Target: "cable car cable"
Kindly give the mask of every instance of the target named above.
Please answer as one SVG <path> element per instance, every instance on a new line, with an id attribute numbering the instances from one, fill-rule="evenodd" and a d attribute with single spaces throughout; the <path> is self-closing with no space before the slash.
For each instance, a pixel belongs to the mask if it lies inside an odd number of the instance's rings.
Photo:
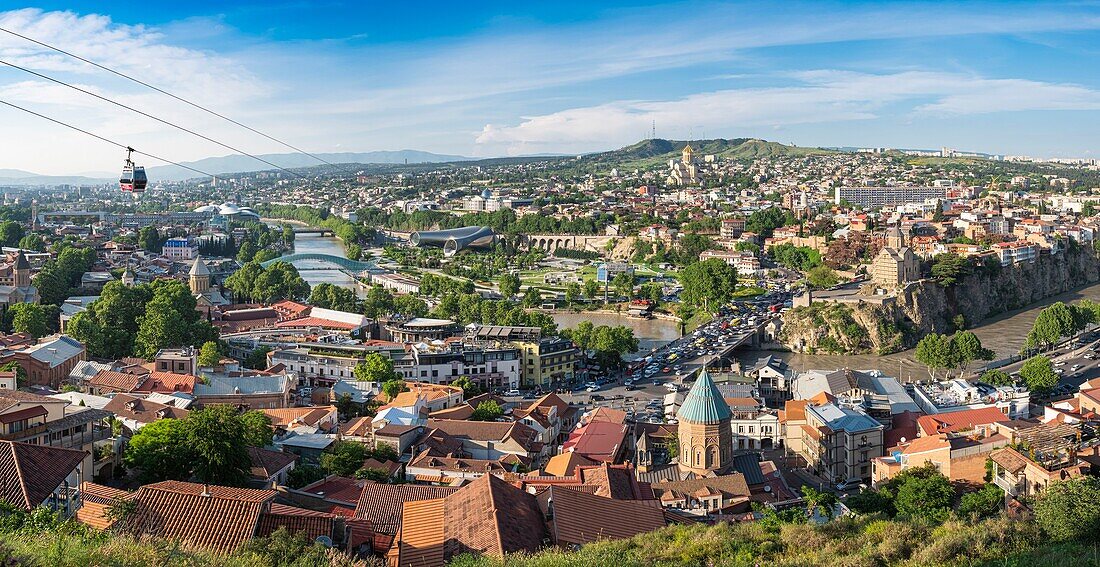
<path id="1" fill-rule="evenodd" d="M 18 37 L 46 48 L 65 55 L 153 90 L 238 126 L 316 160 L 324 164 L 339 168 L 340 166 L 330 162 L 312 153 L 306 151 L 222 114 L 160 88 L 124 73 L 38 40 L 1 27 L 0 31 Z"/>
<path id="2" fill-rule="evenodd" d="M 190 129 L 160 118 L 143 111 L 66 82 L 0 59 L 0 64 L 6 65 L 13 68 L 70 88 L 101 100 L 115 105 L 193 135 L 242 155 L 246 156 L 308 181 L 309 178 L 257 156 L 216 140 Z"/>
<path id="3" fill-rule="evenodd" d="M 18 105 L 0 99 L 0 104 L 2 104 L 63 126 L 124 149 L 132 149 L 130 146 L 107 138 L 81 128 Z M 133 153 L 138 154 L 195 172 L 201 175 L 216 178 L 216 175 L 179 163 L 157 155 L 135 149 L 133 149 Z"/>

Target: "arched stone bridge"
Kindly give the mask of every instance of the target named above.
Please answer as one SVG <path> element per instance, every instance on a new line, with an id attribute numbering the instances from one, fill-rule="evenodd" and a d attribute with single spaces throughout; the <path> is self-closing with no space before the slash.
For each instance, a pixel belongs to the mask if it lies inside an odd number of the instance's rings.
<path id="1" fill-rule="evenodd" d="M 365 262 L 352 260 L 334 255 L 314 253 L 308 253 L 298 254 L 294 253 L 260 263 L 265 268 L 276 262 L 284 262 L 293 263 L 297 261 L 317 261 L 327 263 L 336 267 L 357 273 L 372 270 L 376 270 L 377 266 L 372 262 Z"/>
<path id="2" fill-rule="evenodd" d="M 585 250 L 590 251 L 603 252 L 610 241 L 617 238 L 616 236 L 596 235 L 534 234 L 522 236 L 521 241 L 530 249 L 539 249 L 548 252 L 552 252 L 558 249 Z"/>

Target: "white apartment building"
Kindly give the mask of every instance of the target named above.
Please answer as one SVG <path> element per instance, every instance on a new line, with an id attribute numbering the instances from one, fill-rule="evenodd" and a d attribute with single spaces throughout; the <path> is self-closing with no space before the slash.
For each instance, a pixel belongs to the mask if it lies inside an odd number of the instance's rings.
<path id="1" fill-rule="evenodd" d="M 185 237 L 174 237 L 167 240 L 162 248 L 162 255 L 173 260 L 191 260 L 198 256 L 199 252 L 199 246 L 190 239 Z"/>
<path id="2" fill-rule="evenodd" d="M 930 415 L 991 407 L 996 408 L 1011 419 L 1020 419 L 1027 418 L 1029 414 L 1030 393 L 1026 387 L 1018 386 L 993 386 L 982 383 L 973 384 L 963 379 L 955 379 L 926 385 L 916 384 L 912 392 L 912 398 L 923 412 Z"/>
<path id="3" fill-rule="evenodd" d="M 1038 258 L 1039 246 L 1035 244 L 1023 241 L 1014 241 L 994 244 L 993 249 L 997 254 L 1003 266 L 1024 262 L 1033 262 Z"/>

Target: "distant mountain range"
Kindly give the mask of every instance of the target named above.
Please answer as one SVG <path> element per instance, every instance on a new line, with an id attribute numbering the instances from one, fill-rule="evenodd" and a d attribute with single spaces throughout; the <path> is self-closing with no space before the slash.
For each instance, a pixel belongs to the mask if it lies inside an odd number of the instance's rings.
<path id="1" fill-rule="evenodd" d="M 415 150 L 384 151 L 335 153 L 319 153 L 313 154 L 333 164 L 375 164 L 432 163 L 470 161 L 476 159 L 463 156 L 438 154 Z M 92 174 L 96 176 L 46 176 L 20 170 L 0 169 L 0 185 L 20 185 L 101 184 L 115 181 L 117 174 Z M 274 168 L 242 154 L 200 159 L 196 161 L 179 163 L 216 175 L 227 175 L 237 173 L 269 170 Z M 176 165 L 146 166 L 151 182 L 184 180 L 199 176 L 194 172 Z M 282 154 L 258 154 L 265 160 L 286 168 L 297 168 L 323 165 L 314 158 L 301 154 L 286 153 Z"/>
<path id="2" fill-rule="evenodd" d="M 314 155 L 334 164 L 376 164 L 433 163 L 467 161 L 474 159 L 463 156 L 438 154 L 415 150 L 400 150 L 398 151 L 378 151 L 354 153 L 315 153 Z M 193 162 L 180 162 L 186 165 L 210 173 L 219 175 L 269 170 L 274 168 L 242 154 L 201 159 Z M 281 167 L 288 168 L 315 167 L 322 164 L 310 156 L 294 153 L 283 154 L 261 154 L 257 156 Z M 175 181 L 197 177 L 194 172 L 177 166 L 169 165 L 148 168 L 149 178 L 170 181 Z"/>

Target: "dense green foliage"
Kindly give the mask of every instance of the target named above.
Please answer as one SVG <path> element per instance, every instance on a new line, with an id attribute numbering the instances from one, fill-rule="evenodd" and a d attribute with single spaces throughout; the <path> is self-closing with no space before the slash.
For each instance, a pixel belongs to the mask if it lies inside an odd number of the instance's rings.
<path id="1" fill-rule="evenodd" d="M 969 331 L 961 331 L 950 337 L 934 333 L 927 335 L 918 342 L 915 352 L 915 359 L 928 367 L 930 374 L 934 379 L 937 369 L 958 369 L 960 372 L 975 360 L 992 360 L 994 353 L 988 349 L 984 348 L 976 335 Z"/>
<path id="2" fill-rule="evenodd" d="M 783 266 L 793 269 L 803 271 L 808 271 L 818 266 L 822 265 L 822 258 L 820 253 L 816 250 L 812 248 L 804 246 L 798 246 L 788 243 L 784 243 L 773 247 L 769 250 L 776 262 Z"/>
<path id="3" fill-rule="evenodd" d="M 473 323 L 489 325 L 530 326 L 541 327 L 545 335 L 552 335 L 557 333 L 557 325 L 548 314 L 540 312 L 528 312 L 514 302 L 503 300 L 487 300 L 476 294 L 451 294 L 442 296 L 440 302 L 432 312 L 433 316 L 457 321 L 463 325 Z"/>
<path id="4" fill-rule="evenodd" d="M 67 333 L 84 343 L 90 356 L 112 359 L 134 356 L 149 358 L 162 348 L 189 346 L 200 347 L 204 342 L 217 339 L 217 332 L 196 309 L 196 300 L 186 285 L 178 280 L 157 280 L 151 283 L 128 287 L 119 282 L 110 282 L 104 288 L 99 299 L 92 303 L 86 311 L 76 314 L 67 325 Z"/>
<path id="5" fill-rule="evenodd" d="M 679 273 L 679 278 L 683 288 L 680 299 L 687 305 L 696 306 L 717 307 L 731 300 L 736 289 L 737 283 L 737 271 L 720 259 L 708 259 L 688 266 Z"/>
<path id="6" fill-rule="evenodd" d="M 288 262 L 278 261 L 265 268 L 254 261 L 246 264 L 227 278 L 224 283 L 226 288 L 230 289 L 238 299 L 268 303 L 283 299 L 302 300 L 310 296 L 310 286 L 302 278 L 295 267 Z"/>
<path id="7" fill-rule="evenodd" d="M 215 405 L 204 409 L 192 412 L 184 419 L 160 419 L 143 427 L 132 436 L 125 450 L 124 459 L 128 467 L 136 469 L 143 482 L 155 482 L 168 479 L 185 480 L 195 475 L 201 482 L 232 486 L 246 486 L 251 463 L 247 450 L 249 446 L 269 445 L 272 437 L 270 419 L 261 412 L 238 413 L 231 405 Z"/>
<path id="8" fill-rule="evenodd" d="M 77 248 L 70 246 L 64 246 L 58 253 L 57 257 L 48 261 L 34 278 L 33 283 L 38 290 L 41 303 L 59 305 L 74 292 L 81 282 L 81 276 L 95 265 L 96 251 L 92 248 Z"/>
<path id="9" fill-rule="evenodd" d="M 1054 372 L 1052 361 L 1044 356 L 1035 356 L 1025 361 L 1020 370 L 1020 376 L 1032 392 L 1042 394 L 1049 391 L 1057 385 L 1059 376 Z"/>
<path id="10" fill-rule="evenodd" d="M 585 351 L 594 351 L 596 360 L 603 368 L 619 368 L 623 362 L 622 355 L 632 353 L 638 350 L 638 340 L 634 335 L 633 329 L 625 326 L 608 326 L 604 325 L 596 326 L 589 321 L 581 321 L 574 329 L 563 331 L 562 335 L 570 339 L 581 349 Z"/>
<path id="11" fill-rule="evenodd" d="M 394 369 L 394 363 L 392 359 L 377 352 L 373 352 L 366 355 L 363 361 L 359 362 L 353 369 L 353 373 L 356 380 L 378 382 L 387 382 L 399 378 Z"/>

